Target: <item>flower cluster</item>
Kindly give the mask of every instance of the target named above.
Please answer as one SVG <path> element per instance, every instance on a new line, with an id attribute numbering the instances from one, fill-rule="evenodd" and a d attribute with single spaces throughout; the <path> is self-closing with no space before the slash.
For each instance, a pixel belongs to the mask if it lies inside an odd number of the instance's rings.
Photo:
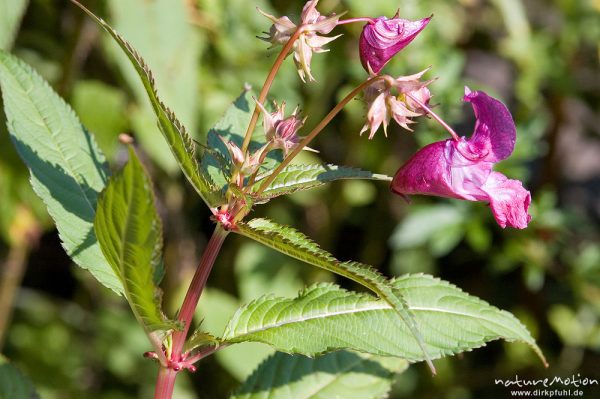
<path id="1" fill-rule="evenodd" d="M 367 109 L 366 121 L 360 133 L 369 132 L 368 138 L 372 139 L 382 124 L 385 136 L 391 119 L 408 131 L 417 116 L 431 116 L 451 133 L 453 138 L 431 144 L 418 151 L 396 174 L 391 185 L 392 191 L 403 196 L 410 194 L 432 195 L 474 201 L 484 201 L 489 203 L 496 220 L 501 227 L 525 228 L 531 219 L 528 210 L 531 200 L 530 194 L 520 183 L 492 170 L 495 164 L 511 155 L 516 141 L 516 129 L 508 109 L 499 101 L 480 91 L 466 91 L 464 100 L 471 103 L 477 118 L 475 130 L 470 138 L 459 137 L 443 120 L 432 111 L 429 104 L 432 95 L 428 87 L 432 80 L 420 80 L 429 68 L 413 75 L 396 77 L 380 74 L 387 63 L 418 36 L 431 21 L 431 17 L 413 21 L 400 18 L 398 12 L 391 19 L 383 16 L 376 18 L 362 17 L 341 21 L 339 15 L 322 16 L 316 9 L 318 0 L 311 0 L 305 3 L 298 26 L 285 16 L 278 18 L 263 12 L 273 23 L 265 40 L 275 45 L 285 45 L 294 55 L 294 61 L 302 80 L 314 81 L 310 66 L 313 52 L 324 52 L 324 46 L 339 36 L 325 37 L 338 25 L 354 22 L 365 22 L 359 40 L 359 58 L 370 79 L 360 86 Z M 284 117 L 284 103 L 280 106 L 275 105 L 276 111 L 270 114 L 258 101 L 258 105 L 264 116 L 263 124 L 268 143 L 268 150 L 278 148 L 287 156 L 298 144 L 297 131 L 305 122 L 297 116 L 297 108 L 288 119 Z M 256 153 L 244 161 L 252 165 L 260 160 L 262 154 Z M 247 172 L 253 172 L 252 168 L 240 161 L 240 169 L 248 168 Z M 234 147 L 229 152 L 236 153 Z"/>

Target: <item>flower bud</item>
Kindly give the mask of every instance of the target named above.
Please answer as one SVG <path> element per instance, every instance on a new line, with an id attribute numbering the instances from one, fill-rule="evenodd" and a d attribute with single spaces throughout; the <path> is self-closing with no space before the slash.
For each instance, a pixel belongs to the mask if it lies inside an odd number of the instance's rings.
<path id="1" fill-rule="evenodd" d="M 270 114 L 259 102 L 258 104 L 263 113 L 263 127 L 267 141 L 271 143 L 271 148 L 283 150 L 284 156 L 297 145 L 299 139 L 297 133 L 300 128 L 304 125 L 305 120 L 298 117 L 298 108 L 296 108 L 290 116 L 285 119 L 285 102 L 282 102 L 281 107 L 274 103 L 276 111 Z"/>
<path id="2" fill-rule="evenodd" d="M 366 24 L 364 27 L 360 37 L 359 48 L 361 62 L 366 71 L 370 73 L 378 74 L 394 55 L 400 51 L 410 43 L 425 27 L 429 22 L 431 17 L 426 18 L 418 21 L 411 21 L 399 18 L 397 13 L 391 20 L 385 17 L 380 17 Z"/>

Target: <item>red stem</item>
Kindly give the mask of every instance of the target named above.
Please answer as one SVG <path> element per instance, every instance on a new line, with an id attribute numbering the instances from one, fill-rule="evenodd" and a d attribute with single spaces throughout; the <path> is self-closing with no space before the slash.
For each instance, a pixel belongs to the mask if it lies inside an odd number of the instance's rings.
<path id="1" fill-rule="evenodd" d="M 185 325 L 182 331 L 176 331 L 173 335 L 173 340 L 172 359 L 179 360 L 178 357 L 181 353 L 200 297 L 213 265 L 228 231 L 224 230 L 221 224 L 217 224 L 215 229 L 202 256 L 200 263 L 190 284 L 177 319 Z"/>
<path id="2" fill-rule="evenodd" d="M 173 344 L 171 353 L 169 359 L 174 363 L 180 363 L 182 359 L 182 352 L 192 321 L 199 299 L 212 269 L 215 260 L 228 233 L 221 224 L 217 224 L 204 252 L 187 292 L 178 316 L 178 320 L 182 322 L 183 327 L 182 331 L 177 331 L 173 333 Z M 155 399 L 171 399 L 178 370 L 173 369 L 169 363 L 165 366 L 161 365 L 159 372 L 155 389 Z"/>
<path id="3" fill-rule="evenodd" d="M 159 370 L 155 391 L 154 399 L 168 399 L 172 398 L 177 371 L 173 370 L 173 369 L 161 366 Z"/>

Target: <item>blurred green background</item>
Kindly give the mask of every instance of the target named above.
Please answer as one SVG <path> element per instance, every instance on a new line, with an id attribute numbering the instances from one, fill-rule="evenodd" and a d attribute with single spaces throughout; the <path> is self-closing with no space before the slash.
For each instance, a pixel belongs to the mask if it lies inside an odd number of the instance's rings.
<path id="1" fill-rule="evenodd" d="M 577 375 L 600 380 L 600 0 L 321 0 L 321 12 L 349 10 L 348 17 L 393 15 L 398 7 L 403 18 L 416 19 L 435 14 L 426 30 L 385 68 L 390 75 L 410 74 L 432 66 L 426 77 L 439 77 L 431 86 L 437 111 L 463 135 L 471 133 L 474 120 L 470 108 L 460 102 L 464 86 L 485 90 L 502 99 L 512 111 L 518 126 L 517 151 L 497 168 L 512 178 L 522 179 L 533 194 L 532 222 L 526 231 L 500 230 L 485 204 L 414 196 L 411 205 L 391 193 L 385 184 L 369 182 L 339 182 L 325 188 L 274 200 L 254 212 L 299 228 L 341 259 L 353 259 L 377 265 L 386 275 L 423 272 L 439 276 L 497 306 L 515 313 L 532 330 L 552 366 L 545 370 L 525 345 L 494 343 L 473 352 L 436 361 L 439 373 L 435 378 L 419 363 L 398 377 L 391 398 L 509 398 L 507 389 L 494 385 L 494 378 L 538 378 Z M 0 127 L 0 351 L 30 377 L 44 398 L 144 398 L 152 395 L 156 366 L 140 355 L 150 348 L 125 303 L 70 262 L 40 201 L 29 188 L 27 171 L 10 144 L 2 115 Z M 184 181 L 157 129 L 142 88 L 128 63 L 89 18 L 65 0 L 0 0 L 0 47 L 8 48 L 34 66 L 74 108 L 87 128 L 93 132 L 116 169 L 127 157 L 116 138 L 121 131 L 135 135 L 154 180 L 158 206 L 165 225 L 167 275 L 163 283 L 167 312 L 175 312 L 212 228 L 208 210 Z M 254 0 L 100 0 L 83 2 L 106 19 L 138 49 L 153 70 L 161 96 L 200 141 L 247 82 L 258 90 L 277 53 L 255 37 L 271 25 L 254 7 L 297 20 L 304 1 Z M 197 315 L 211 331 L 219 333 L 237 306 L 265 293 L 291 296 L 307 283 L 336 280 L 334 276 L 285 257 L 240 237 L 230 237 L 216 265 Z M 447 136 L 435 122 L 420 118 L 413 134 L 392 126 L 386 139 L 381 130 L 372 141 L 358 135 L 366 114 L 361 101 L 353 101 L 312 145 L 321 151 L 303 158 L 353 166 L 391 175 L 421 145 Z M 358 25 L 344 25 L 328 53 L 314 55 L 312 67 L 317 83 L 302 85 L 290 59 L 285 63 L 271 93 L 273 99 L 302 107 L 309 131 L 347 92 L 366 78 L 357 56 Z M 201 362 L 197 374 L 182 374 L 177 387 L 177 398 L 225 398 L 271 351 L 258 343 L 230 347 Z M 599 397 L 600 388 L 584 388 L 585 397 Z M 337 279 L 342 286 L 357 289 L 351 282 Z"/>

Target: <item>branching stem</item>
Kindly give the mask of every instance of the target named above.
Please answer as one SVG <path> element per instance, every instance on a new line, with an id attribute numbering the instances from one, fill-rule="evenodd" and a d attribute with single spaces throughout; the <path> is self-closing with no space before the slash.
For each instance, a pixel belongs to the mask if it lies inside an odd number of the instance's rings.
<path id="1" fill-rule="evenodd" d="M 303 149 L 309 144 L 346 105 L 364 89 L 376 81 L 384 79 L 386 78 L 382 76 L 375 76 L 367 80 L 361 84 L 352 91 L 334 107 L 314 129 L 306 136 L 305 136 L 289 155 L 273 171 L 267 178 L 265 178 L 256 193 L 257 197 L 268 187 L 277 176 L 293 159 Z"/>

